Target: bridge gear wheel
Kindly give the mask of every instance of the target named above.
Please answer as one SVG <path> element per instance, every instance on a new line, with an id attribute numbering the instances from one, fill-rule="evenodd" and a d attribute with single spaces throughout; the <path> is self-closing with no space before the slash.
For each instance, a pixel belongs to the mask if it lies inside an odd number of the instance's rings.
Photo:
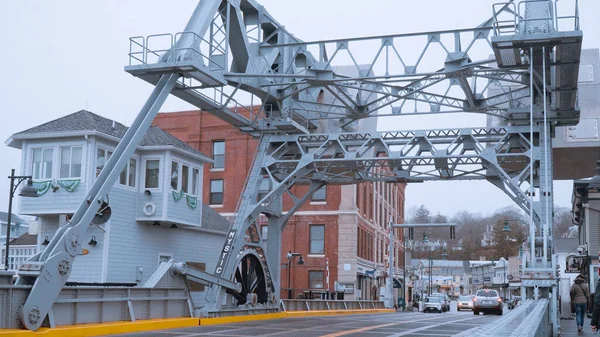
<path id="1" fill-rule="evenodd" d="M 268 302 L 268 289 L 265 274 L 265 269 L 255 251 L 244 253 L 238 263 L 235 273 L 234 280 L 242 285 L 242 290 L 239 292 L 228 291 L 237 301 L 237 305 L 243 305 L 247 304 L 253 306 L 257 304 L 264 304 Z"/>

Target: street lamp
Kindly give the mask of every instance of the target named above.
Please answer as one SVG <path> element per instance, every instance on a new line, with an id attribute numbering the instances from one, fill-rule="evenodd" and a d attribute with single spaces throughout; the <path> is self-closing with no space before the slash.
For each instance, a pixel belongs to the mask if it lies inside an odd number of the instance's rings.
<path id="1" fill-rule="evenodd" d="M 288 262 L 287 266 L 288 270 L 288 275 L 287 279 L 288 287 L 288 299 L 292 299 L 292 295 L 291 278 L 291 267 L 292 263 L 295 258 L 295 257 L 299 256 L 299 259 L 298 264 L 303 266 L 304 262 L 304 261 L 301 254 L 299 253 L 292 253 L 290 249 L 287 255 Z"/>
<path id="2" fill-rule="evenodd" d="M 10 231 L 11 224 L 12 218 L 12 202 L 14 195 L 14 193 L 22 181 L 27 180 L 27 185 L 22 188 L 18 196 L 29 197 L 38 197 L 37 190 L 33 187 L 32 176 L 15 176 L 15 169 L 11 169 L 11 174 L 8 178 L 10 179 L 9 203 L 8 207 L 7 224 L 6 246 L 5 259 L 5 270 L 8 270 L 9 264 L 9 253 Z"/>

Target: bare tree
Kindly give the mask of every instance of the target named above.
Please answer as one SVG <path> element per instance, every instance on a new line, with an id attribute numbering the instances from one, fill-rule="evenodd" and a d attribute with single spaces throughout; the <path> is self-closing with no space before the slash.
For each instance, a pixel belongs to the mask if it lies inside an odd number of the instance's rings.
<path id="1" fill-rule="evenodd" d="M 573 224 L 572 215 L 571 211 L 567 208 L 555 207 L 554 212 L 554 218 L 553 229 L 554 237 L 559 238 L 568 233 L 569 229 Z"/>

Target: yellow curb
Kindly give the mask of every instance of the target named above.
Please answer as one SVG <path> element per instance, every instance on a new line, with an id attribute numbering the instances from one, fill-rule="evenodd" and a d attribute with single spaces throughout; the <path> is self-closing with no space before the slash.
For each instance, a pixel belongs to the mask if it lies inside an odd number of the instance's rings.
<path id="1" fill-rule="evenodd" d="M 159 330 L 178 328 L 198 326 L 198 318 L 175 318 L 171 319 L 164 319 L 142 320 L 134 322 L 115 322 L 99 324 L 85 324 L 53 328 L 41 328 L 37 331 L 6 329 L 0 329 L 0 336 L 33 336 L 56 337 L 78 337 L 97 336 L 115 334 L 131 333 L 144 331 Z"/>
<path id="2" fill-rule="evenodd" d="M 129 333 L 158 330 L 191 327 L 202 325 L 202 326 L 243 322 L 280 319 L 291 317 L 366 314 L 395 312 L 395 310 L 389 309 L 364 309 L 360 310 L 344 310 L 322 311 L 295 311 L 264 314 L 237 316 L 230 316 L 210 318 L 180 318 L 145 320 L 139 320 L 135 322 L 114 322 L 99 324 L 84 324 L 60 327 L 56 328 L 41 328 L 37 331 L 33 331 L 16 329 L 0 329 L 0 336 L 18 336 L 71 337 L 82 337 Z"/>
<path id="3" fill-rule="evenodd" d="M 202 326 L 211 325 L 226 324 L 251 321 L 268 320 L 286 318 L 287 314 L 284 312 L 277 313 L 262 314 L 252 315 L 232 316 L 228 316 L 209 318 L 200 318 L 200 324 Z"/>

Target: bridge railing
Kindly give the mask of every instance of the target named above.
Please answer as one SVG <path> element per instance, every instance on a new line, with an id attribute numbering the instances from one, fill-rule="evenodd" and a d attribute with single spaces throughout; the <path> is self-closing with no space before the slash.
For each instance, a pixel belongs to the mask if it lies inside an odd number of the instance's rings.
<path id="1" fill-rule="evenodd" d="M 281 311 L 326 311 L 349 310 L 364 310 L 385 309 L 384 302 L 382 301 L 370 301 L 348 300 L 281 300 Z"/>
<path id="2" fill-rule="evenodd" d="M 508 312 L 501 318 L 491 323 L 480 326 L 466 331 L 455 336 L 470 337 L 486 336 L 484 337 L 495 336 L 528 337 L 546 337 L 551 335 L 552 331 L 550 324 L 549 309 L 549 302 L 546 298 L 542 300 L 528 300 L 523 302 L 512 310 Z"/>

